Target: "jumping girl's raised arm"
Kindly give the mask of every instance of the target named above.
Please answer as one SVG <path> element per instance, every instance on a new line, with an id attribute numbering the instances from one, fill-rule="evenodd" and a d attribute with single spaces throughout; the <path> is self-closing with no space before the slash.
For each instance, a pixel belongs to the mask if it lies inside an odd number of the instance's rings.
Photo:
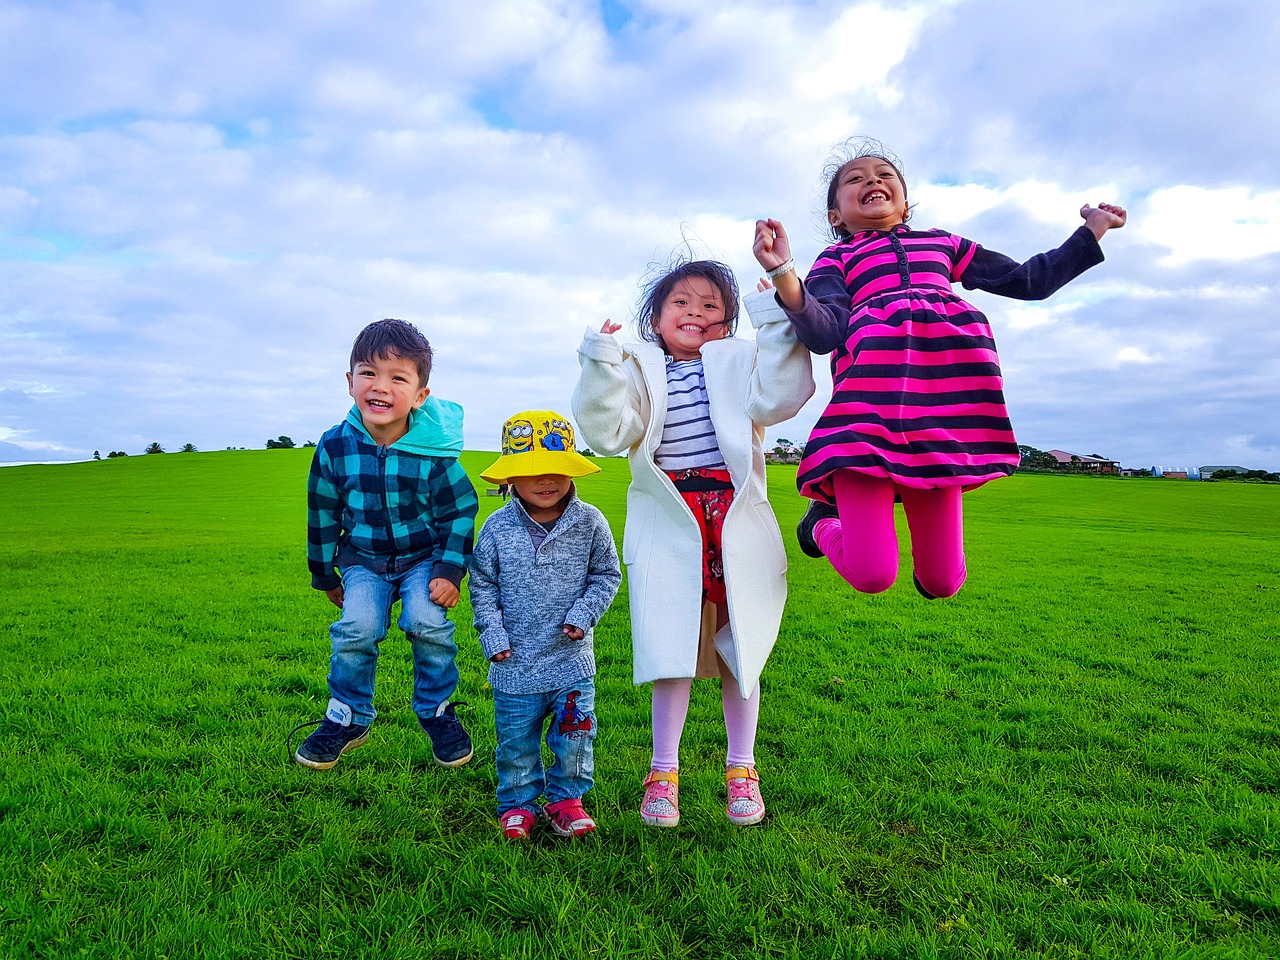
<path id="1" fill-rule="evenodd" d="M 776 302 L 785 310 L 799 340 L 807 349 L 816 354 L 830 353 L 844 341 L 851 303 L 838 263 L 820 259 L 814 266 L 808 278 L 802 283 L 791 259 L 787 235 L 781 223 L 771 219 L 757 221 L 753 250 L 759 263 L 767 270 L 776 292 Z"/>

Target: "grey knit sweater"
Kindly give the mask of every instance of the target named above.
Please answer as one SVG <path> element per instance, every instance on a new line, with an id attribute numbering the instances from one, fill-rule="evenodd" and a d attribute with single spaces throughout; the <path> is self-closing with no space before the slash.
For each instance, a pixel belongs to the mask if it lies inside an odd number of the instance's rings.
<path id="1" fill-rule="evenodd" d="M 489 517 L 477 539 L 469 566 L 470 595 L 476 628 L 486 659 L 509 648 L 512 654 L 507 660 L 490 664 L 488 682 L 496 690 L 520 695 L 557 690 L 595 673 L 592 630 L 611 604 L 622 579 L 615 545 L 607 520 L 598 509 L 578 499 L 574 492 L 564 512 L 535 553 L 523 505 L 514 498 Z M 566 624 L 585 630 L 582 640 L 572 640 L 562 632 Z"/>

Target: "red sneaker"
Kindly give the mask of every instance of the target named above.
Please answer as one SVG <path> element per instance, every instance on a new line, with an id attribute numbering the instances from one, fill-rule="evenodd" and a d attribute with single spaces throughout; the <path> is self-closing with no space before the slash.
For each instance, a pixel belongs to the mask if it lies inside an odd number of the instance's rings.
<path id="1" fill-rule="evenodd" d="M 500 818 L 500 824 L 504 837 L 511 840 L 526 841 L 530 839 L 531 831 L 536 821 L 536 814 L 525 808 L 515 808 L 505 812 Z"/>
<path id="2" fill-rule="evenodd" d="M 545 812 L 553 831 L 561 837 L 579 837 L 596 831 L 596 823 L 586 812 L 580 798 L 570 798 L 545 806 Z"/>

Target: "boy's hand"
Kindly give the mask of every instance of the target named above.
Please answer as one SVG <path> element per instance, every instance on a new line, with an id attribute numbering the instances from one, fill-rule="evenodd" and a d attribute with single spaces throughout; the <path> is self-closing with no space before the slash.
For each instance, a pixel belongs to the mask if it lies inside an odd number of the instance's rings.
<path id="1" fill-rule="evenodd" d="M 433 578 L 429 584 L 429 598 L 438 605 L 447 608 L 453 608 L 458 602 L 460 595 L 459 588 L 446 578 Z"/>
<path id="2" fill-rule="evenodd" d="M 324 591 L 329 600 L 340 609 L 343 607 L 344 593 L 344 589 L 342 585 L 337 586 L 337 587 Z"/>
<path id="3" fill-rule="evenodd" d="M 1085 221 L 1086 226 L 1094 233 L 1096 239 L 1101 240 L 1102 236 L 1110 229 L 1117 229 L 1123 227 L 1127 221 L 1127 213 L 1124 208 L 1117 205 L 1103 203 L 1096 207 L 1086 204 L 1080 209 L 1080 215 Z"/>
<path id="4" fill-rule="evenodd" d="M 759 277 L 757 284 L 757 292 L 764 292 L 773 288 L 772 283 L 765 277 Z"/>
<path id="5" fill-rule="evenodd" d="M 510 650 L 505 650 L 495 654 L 489 658 L 490 662 L 498 663 L 509 659 L 512 655 Z"/>
<path id="6" fill-rule="evenodd" d="M 601 333 L 607 335 L 611 335 L 622 329 L 622 325 L 611 320 L 607 319 L 602 326 L 600 330 Z"/>
<path id="7" fill-rule="evenodd" d="M 575 626 L 566 623 L 563 627 L 563 633 L 569 638 L 573 640 L 581 640 L 585 634 L 584 630 Z"/>

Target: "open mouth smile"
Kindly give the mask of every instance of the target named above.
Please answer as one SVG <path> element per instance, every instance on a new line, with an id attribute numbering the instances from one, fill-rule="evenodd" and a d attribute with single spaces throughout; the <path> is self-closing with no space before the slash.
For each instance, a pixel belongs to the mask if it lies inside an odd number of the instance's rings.
<path id="1" fill-rule="evenodd" d="M 867 204 L 879 201 L 882 202 L 888 202 L 890 198 L 886 192 L 878 190 L 874 190 L 864 196 L 861 202 L 863 204 Z"/>

